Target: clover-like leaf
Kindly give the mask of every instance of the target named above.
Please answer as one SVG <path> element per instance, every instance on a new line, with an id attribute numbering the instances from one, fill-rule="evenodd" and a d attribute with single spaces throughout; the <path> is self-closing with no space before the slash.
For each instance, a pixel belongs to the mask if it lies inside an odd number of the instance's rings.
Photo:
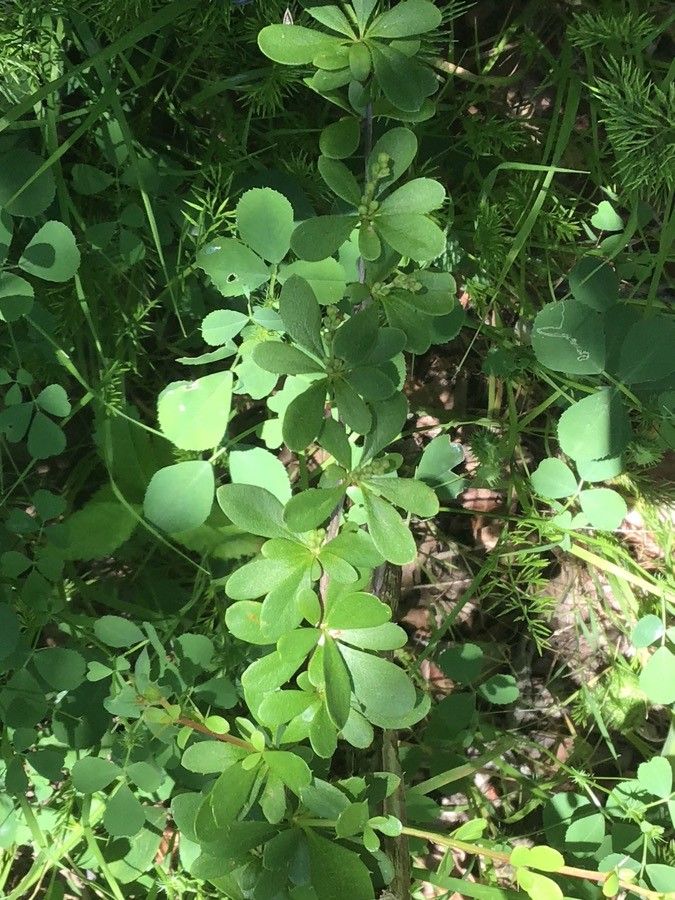
<path id="1" fill-rule="evenodd" d="M 211 242 L 201 249 L 197 256 L 196 263 L 211 279 L 213 283 L 223 296 L 228 297 L 247 295 L 257 289 L 269 279 L 270 271 L 262 259 L 242 243 L 232 238 L 220 238 Z"/>
<path id="2" fill-rule="evenodd" d="M 80 263 L 80 254 L 72 231 L 60 221 L 48 221 L 38 231 L 26 247 L 19 261 L 19 267 L 26 272 L 44 280 L 52 282 L 66 282 L 78 271 Z"/>
<path id="3" fill-rule="evenodd" d="M 160 395 L 158 401 L 158 413 L 159 423 L 163 433 L 180 449 L 200 451 L 212 449 L 220 444 L 228 424 L 232 392 L 232 372 L 221 372 L 205 376 L 194 381 L 180 381 L 169 384 Z"/>
<path id="4" fill-rule="evenodd" d="M 280 263 L 290 248 L 290 240 L 294 225 L 293 209 L 288 199 L 278 192 L 269 188 L 255 188 L 246 192 L 239 201 L 236 211 L 237 223 L 240 237 L 252 250 L 265 260 L 272 263 Z"/>
<path id="5" fill-rule="evenodd" d="M 215 486 L 213 468 L 208 462 L 201 460 L 190 460 L 162 468 L 153 475 L 146 491 L 143 508 L 145 517 L 157 527 L 170 534 L 188 531 L 199 527 L 205 522 L 212 510 Z"/>

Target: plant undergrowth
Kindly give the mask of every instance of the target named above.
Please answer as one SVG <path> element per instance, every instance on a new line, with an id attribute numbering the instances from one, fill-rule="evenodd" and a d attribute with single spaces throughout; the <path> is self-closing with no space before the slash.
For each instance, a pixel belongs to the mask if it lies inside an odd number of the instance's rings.
<path id="1" fill-rule="evenodd" d="M 5 898 L 206 898 L 316 900 L 425 897 L 518 898 L 675 897 L 675 585 L 672 575 L 675 328 L 672 316 L 674 111 L 673 16 L 668 4 L 625 0 L 500 5 L 460 0 L 332 3 L 265 0 L 74 0 L 68 3 L 9 0 L 0 25 L 0 889 Z"/>

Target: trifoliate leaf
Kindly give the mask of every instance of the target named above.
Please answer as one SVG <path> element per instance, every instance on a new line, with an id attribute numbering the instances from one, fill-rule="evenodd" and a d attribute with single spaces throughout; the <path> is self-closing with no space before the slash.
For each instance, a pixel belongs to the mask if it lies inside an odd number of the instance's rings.
<path id="1" fill-rule="evenodd" d="M 594 460 L 618 456 L 627 446 L 632 436 L 632 431 L 626 410 L 619 396 L 608 389 L 602 389 L 575 403 L 562 414 L 558 426 L 558 435 L 562 450 L 574 460 Z"/>

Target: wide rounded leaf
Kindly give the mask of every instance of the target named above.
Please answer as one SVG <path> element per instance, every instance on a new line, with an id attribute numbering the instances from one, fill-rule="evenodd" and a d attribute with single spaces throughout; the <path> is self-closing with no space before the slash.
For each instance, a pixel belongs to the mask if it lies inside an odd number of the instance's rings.
<path id="1" fill-rule="evenodd" d="M 52 282 L 66 282 L 78 271 L 80 263 L 80 254 L 72 231 L 60 221 L 48 221 L 38 231 L 26 247 L 19 261 L 19 267 L 26 272 L 44 280 Z"/>
<path id="2" fill-rule="evenodd" d="M 255 188 L 246 192 L 239 201 L 236 211 L 237 222 L 240 238 L 258 255 L 269 262 L 278 263 L 285 257 L 290 248 L 290 240 L 294 225 L 293 208 L 287 198 L 278 192 L 269 188 Z"/>
<path id="3" fill-rule="evenodd" d="M 233 483 L 253 485 L 265 488 L 282 502 L 286 503 L 291 497 L 291 488 L 288 474 L 282 462 L 270 452 L 262 448 L 253 448 L 245 451 L 232 451 L 228 457 L 230 476 Z"/>
<path id="4" fill-rule="evenodd" d="M 107 832 L 113 837 L 132 837 L 140 831 L 145 821 L 145 811 L 140 802 L 126 784 L 122 784 L 108 802 L 103 817 L 103 824 Z"/>
<path id="5" fill-rule="evenodd" d="M 287 65 L 304 65 L 310 63 L 317 54 L 339 47 L 341 43 L 339 39 L 305 27 L 294 25 L 275 24 L 264 27 L 258 35 L 258 45 L 263 54 L 275 62 Z"/>
<path id="6" fill-rule="evenodd" d="M 390 46 L 378 44 L 371 47 L 371 51 L 377 82 L 386 98 L 396 109 L 413 112 L 419 110 L 426 98 L 435 92 L 438 86 L 438 81 L 432 70 L 417 60 L 406 55 Z"/>
<path id="7" fill-rule="evenodd" d="M 617 378 L 628 384 L 632 384 L 663 380 L 675 372 L 675 321 L 662 315 L 649 318 L 644 318 L 632 325 L 625 336 L 620 352 L 618 365 L 615 372 Z"/>
<path id="8" fill-rule="evenodd" d="M 206 273 L 223 296 L 228 297 L 247 295 L 258 288 L 269 279 L 270 272 L 267 266 L 259 256 L 239 241 L 231 238 L 220 238 L 211 242 L 200 250 L 196 259 L 196 265 Z"/>
<path id="9" fill-rule="evenodd" d="M 532 331 L 532 344 L 536 357 L 541 364 L 553 370 L 570 374 L 597 374 L 603 371 L 605 363 L 605 335 L 602 317 L 598 312 L 581 303 L 571 300 L 548 303 L 536 316 Z"/>
<path id="10" fill-rule="evenodd" d="M 439 182 L 428 178 L 416 178 L 398 188 L 381 202 L 380 213 L 388 215 L 413 214 L 426 214 L 441 207 L 445 200 L 445 189 Z"/>
<path id="11" fill-rule="evenodd" d="M 420 480 L 405 478 L 395 478 L 383 476 L 372 476 L 367 479 L 366 484 L 391 503 L 409 512 L 422 517 L 433 517 L 439 512 L 439 502 L 436 494 L 430 487 Z"/>
<path id="12" fill-rule="evenodd" d="M 6 272 L 0 272 L 0 321 L 12 322 L 17 320 L 31 311 L 33 305 L 34 291 L 32 285 L 27 281 L 19 276 Z"/>
<path id="13" fill-rule="evenodd" d="M 535 491 L 543 497 L 557 499 L 568 497 L 577 490 L 577 481 L 572 471 L 562 460 L 555 458 L 548 458 L 543 460 L 531 476 L 531 482 Z"/>
<path id="14" fill-rule="evenodd" d="M 361 132 L 359 121 L 356 117 L 350 116 L 341 119 L 325 127 L 320 136 L 320 148 L 322 155 L 335 159 L 349 158 L 356 150 L 360 144 Z"/>
<path id="15" fill-rule="evenodd" d="M 36 175 L 45 161 L 28 149 L 14 149 L 0 157 L 0 206 L 13 216 L 22 217 L 34 217 L 45 211 L 55 197 L 55 181 L 50 167 L 39 175 Z"/>
<path id="16" fill-rule="evenodd" d="M 156 526 L 167 533 L 179 533 L 197 528 L 205 522 L 209 515 L 213 504 L 215 484 L 213 469 L 209 462 L 199 460 L 191 460 L 165 467 L 154 474 L 146 491 L 143 509 L 145 517 Z"/>
<path id="17" fill-rule="evenodd" d="M 218 347 L 226 344 L 239 334 L 249 320 L 249 316 L 235 310 L 225 309 L 221 310 L 214 310 L 203 319 L 201 327 L 202 337 L 207 344 Z"/>
<path id="18" fill-rule="evenodd" d="M 608 389 L 602 389 L 576 402 L 563 413 L 558 424 L 558 435 L 562 451 L 575 460 L 596 460 L 620 455 L 631 439 L 632 431 L 626 410 L 619 396 Z"/>
<path id="19" fill-rule="evenodd" d="M 365 716 L 375 725 L 384 720 L 390 720 L 407 715 L 415 706 L 416 694 L 413 682 L 403 670 L 388 660 L 341 644 L 340 650 L 351 676 L 353 691 L 363 708 Z"/>
<path id="20" fill-rule="evenodd" d="M 581 491 L 579 495 L 579 501 L 582 509 L 592 527 L 604 530 L 616 530 L 627 514 L 627 508 L 625 500 L 615 491 L 608 488 L 595 488 Z"/>
<path id="21" fill-rule="evenodd" d="M 334 488 L 309 488 L 294 496 L 287 504 L 284 511 L 284 518 L 289 528 L 295 532 L 306 532 L 318 528 L 329 518 L 344 495 L 345 487 L 336 487 Z"/>
<path id="22" fill-rule="evenodd" d="M 231 484 L 218 487 L 217 500 L 222 510 L 231 521 L 245 532 L 268 538 L 287 538 L 289 533 L 283 519 L 283 507 L 277 497 L 263 487 L 240 484 Z"/>
<path id="23" fill-rule="evenodd" d="M 289 374 L 289 375 L 317 373 L 322 371 L 321 365 L 309 357 L 301 350 L 292 345 L 277 341 L 265 341 L 255 346 L 252 355 L 254 361 L 262 370 L 278 375 Z"/>
<path id="24" fill-rule="evenodd" d="M 654 652 L 645 665 L 640 675 L 639 682 L 640 689 L 644 692 L 649 700 L 654 704 L 669 705 L 675 702 L 675 656 L 668 647 L 661 646 Z"/>
<path id="25" fill-rule="evenodd" d="M 388 188 L 401 177 L 411 164 L 417 153 L 418 143 L 415 133 L 408 128 L 401 126 L 386 131 L 377 141 L 368 159 L 368 171 L 370 172 L 373 166 L 383 154 L 389 159 L 390 174 L 378 183 L 378 188 L 380 192 Z"/>
<path id="26" fill-rule="evenodd" d="M 264 634 L 260 622 L 262 603 L 249 600 L 243 600 L 235 603 L 226 610 L 225 621 L 227 628 L 233 636 L 248 643 L 264 645 L 273 644 L 275 641 Z"/>
<path id="27" fill-rule="evenodd" d="M 279 299 L 279 314 L 287 333 L 295 343 L 305 348 L 320 358 L 324 356 L 324 350 L 321 335 L 321 310 L 311 287 L 306 280 L 297 275 L 293 275 L 284 283 Z"/>
<path id="28" fill-rule="evenodd" d="M 671 796 L 673 789 L 673 772 L 670 761 L 665 756 L 656 756 L 651 759 L 638 765 L 637 780 L 643 789 L 653 795 L 665 800 Z"/>
<path id="29" fill-rule="evenodd" d="M 619 278 L 609 264 L 596 257 L 584 257 L 574 267 L 569 274 L 569 286 L 575 300 L 591 308 L 603 312 L 618 302 Z"/>
<path id="30" fill-rule="evenodd" d="M 296 452 L 304 451 L 315 439 L 321 430 L 324 416 L 327 383 L 325 378 L 315 382 L 305 391 L 293 399 L 286 410 L 282 425 L 283 440 L 290 449 Z"/>
<path id="31" fill-rule="evenodd" d="M 297 226 L 291 238 L 291 246 L 296 255 L 305 260 L 314 261 L 322 260 L 333 255 L 349 238 L 358 221 L 356 215 L 327 215 L 309 219 Z"/>
<path id="32" fill-rule="evenodd" d="M 339 302 L 344 295 L 346 286 L 346 275 L 343 266 L 331 256 L 326 259 L 314 261 L 299 260 L 281 268 L 278 277 L 279 282 L 283 284 L 292 275 L 300 276 L 308 283 L 319 303 L 326 305 Z"/>
<path id="33" fill-rule="evenodd" d="M 78 760 L 74 763 L 71 773 L 73 785 L 77 791 L 86 794 L 90 794 L 104 789 L 123 772 L 119 766 L 107 759 L 89 756 Z"/>
<path id="34" fill-rule="evenodd" d="M 441 12 L 430 0 L 402 0 L 391 9 L 384 12 L 373 21 L 367 32 L 369 37 L 377 37 L 389 39 L 402 38 L 422 34 L 435 29 L 441 24 L 442 18 Z"/>
<path id="35" fill-rule="evenodd" d="M 639 619 L 633 629 L 631 635 L 631 641 L 636 648 L 644 648 L 649 646 L 654 643 L 662 637 L 665 631 L 665 625 L 661 617 L 654 614 L 647 614 Z"/>
<path id="36" fill-rule="evenodd" d="M 120 616 L 112 615 L 104 615 L 94 621 L 94 632 L 97 638 L 107 646 L 120 649 L 130 647 L 144 640 L 144 634 L 136 624 Z"/>
<path id="37" fill-rule="evenodd" d="M 383 240 L 391 247 L 403 256 L 408 257 L 418 262 L 434 260 L 444 252 L 446 245 L 446 237 L 442 230 L 430 219 L 424 215 L 408 214 L 387 215 L 382 213 L 375 220 L 375 226 Z"/>
<path id="38" fill-rule="evenodd" d="M 177 447 L 184 450 L 204 451 L 212 449 L 220 444 L 227 427 L 231 405 L 233 376 L 231 372 L 221 372 L 205 376 L 194 381 L 180 381 L 169 384 L 160 395 L 158 401 L 158 413 L 159 423 L 163 433 Z"/>

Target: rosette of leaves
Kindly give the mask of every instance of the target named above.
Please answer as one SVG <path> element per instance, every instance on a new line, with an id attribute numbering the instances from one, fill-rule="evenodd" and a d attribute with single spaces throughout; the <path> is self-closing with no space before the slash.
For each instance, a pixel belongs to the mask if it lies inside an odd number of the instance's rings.
<path id="1" fill-rule="evenodd" d="M 465 315 L 463 309 L 456 299 L 456 285 L 453 277 L 450 273 L 425 270 L 417 270 L 410 274 L 396 270 L 401 256 L 388 250 L 377 260 L 365 266 L 365 284 L 354 283 L 349 286 L 349 296 L 354 304 L 367 302 L 371 297 L 381 305 L 390 326 L 402 330 L 406 337 L 405 350 L 419 354 L 425 353 L 433 343 L 444 343 L 456 336 L 464 323 Z"/>
<path id="2" fill-rule="evenodd" d="M 341 421 L 354 432 L 364 435 L 371 431 L 374 421 L 372 405 L 390 399 L 398 390 L 399 374 L 393 360 L 401 351 L 405 342 L 404 334 L 396 329 L 378 327 L 377 309 L 369 308 L 355 314 L 330 335 L 323 337 L 321 309 L 310 286 L 298 276 L 293 276 L 284 284 L 279 301 L 279 313 L 286 333 L 294 344 L 277 341 L 265 341 L 254 348 L 253 359 L 259 367 L 276 375 L 304 375 L 313 376 L 310 385 L 288 404 L 283 420 L 283 439 L 290 449 L 297 451 L 305 450 L 326 427 L 326 400 L 337 410 Z M 344 427 L 336 423 L 327 427 L 341 433 Z M 336 441 L 345 444 L 336 433 Z"/>
<path id="3" fill-rule="evenodd" d="M 417 57 L 421 44 L 419 37 L 433 31 L 440 25 L 442 17 L 439 9 L 427 0 L 405 0 L 387 11 L 377 12 L 378 0 L 357 0 L 349 5 L 310 6 L 306 11 L 317 22 L 330 30 L 332 34 L 296 25 L 271 25 L 263 28 L 258 37 L 259 47 L 268 58 L 283 65 L 313 65 L 318 71 L 305 82 L 310 88 L 343 106 L 338 90 L 347 86 L 350 104 L 357 112 L 361 112 L 368 102 L 374 101 L 374 114 L 400 118 L 425 118 L 432 114 L 434 108 L 427 99 L 437 90 L 438 81 L 431 68 Z M 372 89 L 371 74 L 377 87 L 377 92 Z"/>
<path id="4" fill-rule="evenodd" d="M 367 161 L 367 180 L 363 191 L 351 170 L 341 161 L 324 155 L 319 158 L 319 173 L 332 191 L 352 209 L 345 213 L 320 216 L 301 223 L 294 231 L 291 242 L 294 252 L 304 260 L 317 260 L 332 256 L 349 238 L 354 230 L 358 228 L 358 247 L 363 260 L 372 261 L 380 257 L 384 245 L 402 256 L 417 261 L 431 261 L 445 251 L 446 242 L 444 233 L 428 214 L 440 208 L 445 200 L 445 190 L 439 182 L 428 178 L 416 178 L 396 189 L 390 190 L 409 167 L 417 153 L 417 140 L 413 132 L 403 126 L 387 131 L 375 145 Z"/>

